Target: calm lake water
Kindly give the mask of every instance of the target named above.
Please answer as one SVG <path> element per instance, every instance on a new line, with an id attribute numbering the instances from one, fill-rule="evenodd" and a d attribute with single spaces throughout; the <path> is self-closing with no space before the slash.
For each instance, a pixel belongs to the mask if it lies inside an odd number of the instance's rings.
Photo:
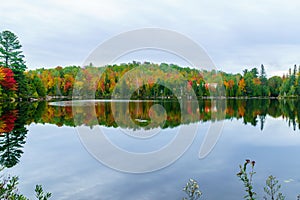
<path id="1" fill-rule="evenodd" d="M 194 102 L 161 101 L 105 102 L 93 102 L 92 106 L 87 106 L 87 102 L 56 102 L 52 103 L 42 102 L 15 104 L 13 103 L 1 105 L 0 114 L 0 157 L 1 164 L 7 167 L 5 173 L 19 176 L 20 192 L 32 198 L 35 185 L 42 184 L 45 190 L 52 193 L 52 199 L 146 199 L 181 199 L 186 196 L 182 189 L 190 178 L 197 180 L 203 193 L 203 199 L 216 199 L 241 200 L 245 194 L 242 184 L 236 175 L 239 170 L 239 164 L 243 164 L 246 158 L 256 161 L 254 181 L 255 191 L 262 200 L 265 180 L 271 174 L 277 177 L 282 186 L 282 191 L 288 199 L 295 199 L 300 192 L 300 133 L 299 129 L 300 111 L 300 101 L 294 100 L 230 100 L 224 101 L 200 100 L 195 108 Z M 135 174 L 122 172 L 109 168 L 93 157 L 84 146 L 78 133 L 78 127 L 87 127 L 91 130 L 100 128 L 108 139 L 117 146 L 131 152 L 143 153 L 154 151 L 161 148 L 176 137 L 178 130 L 184 126 L 189 126 L 198 125 L 197 134 L 192 144 L 183 155 L 174 163 L 160 170 L 147 173 Z M 204 159 L 199 159 L 199 150 L 211 124 L 216 121 L 223 122 L 223 127 L 220 137 L 211 152 Z M 149 131 L 158 129 L 158 134 L 143 139 L 124 134 L 124 130 Z M 150 108 L 156 103 L 165 108 L 165 112 L 158 112 Z M 165 118 L 161 121 L 155 122 L 151 121 L 151 115 Z"/>

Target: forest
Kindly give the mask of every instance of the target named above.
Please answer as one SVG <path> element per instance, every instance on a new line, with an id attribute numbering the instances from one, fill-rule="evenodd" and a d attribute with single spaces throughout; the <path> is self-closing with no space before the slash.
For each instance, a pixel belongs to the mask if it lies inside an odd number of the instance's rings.
<path id="1" fill-rule="evenodd" d="M 187 68 L 183 68 L 173 64 L 153 64 L 145 63 L 141 64 L 135 62 L 133 63 L 118 65 L 111 65 L 101 68 L 90 66 L 82 68 L 76 66 L 64 67 L 57 67 L 53 69 L 38 69 L 25 72 L 25 76 L 27 80 L 31 96 L 35 98 L 49 96 L 59 96 L 71 98 L 73 91 L 86 90 L 78 94 L 94 94 L 94 97 L 100 99 L 111 98 L 111 96 L 122 98 L 130 98 L 124 95 L 130 94 L 132 99 L 139 99 L 174 98 L 180 96 L 184 96 L 189 90 L 193 89 L 197 97 L 208 97 L 213 90 L 223 86 L 225 94 L 220 95 L 230 97 L 300 97 L 300 69 L 295 65 L 293 70 L 289 69 L 288 73 L 281 77 L 275 76 L 267 78 L 264 66 L 261 64 L 260 73 L 256 67 L 250 70 L 245 69 L 242 74 L 229 74 L 225 72 L 207 71 L 206 70 L 200 71 L 196 69 Z M 124 78 L 123 77 L 129 70 L 131 76 Z M 152 77 L 147 80 L 143 80 L 143 76 Z M 94 74 L 101 74 L 101 77 L 94 76 Z M 217 86 L 211 87 L 214 83 Z M 133 70 L 136 68 L 140 70 Z M 104 68 L 105 71 L 101 72 Z M 73 90 L 75 86 L 76 90 Z"/>
<path id="2" fill-rule="evenodd" d="M 147 62 L 142 63 L 134 61 L 132 63 L 102 66 L 93 66 L 93 64 L 84 67 L 76 66 L 57 67 L 49 69 L 40 68 L 33 70 L 28 70 L 18 37 L 13 33 L 9 31 L 4 31 L 0 33 L 0 101 L 7 101 L 50 99 L 54 98 L 71 99 L 72 97 L 105 99 L 116 98 L 146 99 L 173 98 L 189 98 L 188 95 L 192 90 L 197 98 L 212 96 L 211 92 L 218 91 L 224 91 L 217 96 L 230 97 L 256 97 L 291 98 L 300 96 L 300 66 L 295 65 L 287 70 L 287 73 L 280 76 L 274 76 L 267 79 L 267 73 L 263 64 L 258 68 L 256 67 L 243 70 L 242 74 L 238 73 L 234 74 L 221 71 L 211 70 L 202 70 L 165 63 L 158 64 Z"/>

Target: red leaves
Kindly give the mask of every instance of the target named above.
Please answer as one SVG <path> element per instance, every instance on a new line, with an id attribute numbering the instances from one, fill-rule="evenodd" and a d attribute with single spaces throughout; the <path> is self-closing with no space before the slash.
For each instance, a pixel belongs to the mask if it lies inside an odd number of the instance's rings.
<path id="1" fill-rule="evenodd" d="M 64 86 L 64 90 L 65 92 L 69 90 L 71 87 L 72 89 L 73 83 L 69 81 L 66 81 Z"/>
<path id="2" fill-rule="evenodd" d="M 11 90 L 17 90 L 17 83 L 15 79 L 14 78 L 14 74 L 12 70 L 8 68 L 0 67 L 0 75 L 1 73 L 0 81 L 0 85 L 6 89 Z"/>
<path id="3" fill-rule="evenodd" d="M 15 122 L 17 118 L 17 110 L 13 110 L 11 111 L 10 111 L 6 113 L 0 117 L 0 134 L 6 132 L 11 132 L 14 128 Z"/>

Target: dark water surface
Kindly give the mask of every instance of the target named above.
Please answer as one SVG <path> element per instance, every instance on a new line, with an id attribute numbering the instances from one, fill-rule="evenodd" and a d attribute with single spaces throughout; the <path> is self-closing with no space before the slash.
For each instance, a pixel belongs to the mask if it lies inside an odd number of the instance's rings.
<path id="1" fill-rule="evenodd" d="M 74 108 L 71 102 L 61 102 L 51 103 L 41 102 L 17 104 L 13 103 L 1 105 L 0 114 L 0 163 L 8 168 L 4 172 L 20 176 L 20 192 L 32 198 L 35 185 L 42 184 L 45 190 L 51 192 L 54 199 L 182 199 L 185 195 L 182 190 L 189 178 L 197 179 L 204 198 L 213 200 L 217 199 L 240 200 L 245 195 L 243 187 L 236 174 L 239 170 L 238 165 L 243 163 L 245 159 L 249 158 L 256 161 L 254 181 L 255 191 L 262 200 L 265 180 L 271 174 L 277 177 L 282 186 L 282 191 L 288 199 L 295 199 L 300 192 L 300 133 L 299 129 L 300 111 L 300 101 L 294 100 L 230 100 L 224 101 L 200 100 L 196 107 L 192 102 L 154 101 L 134 101 L 127 104 L 121 101 L 117 103 L 101 101 L 95 102 L 92 107 L 86 106 L 87 102 L 77 102 Z M 112 169 L 104 165 L 93 157 L 84 147 L 78 134 L 76 127 L 88 127 L 92 129 L 100 128 L 109 140 L 117 146 L 128 151 L 142 153 L 155 151 L 163 147 L 171 141 L 182 126 L 189 126 L 193 124 L 198 124 L 197 135 L 192 145 L 177 161 L 169 166 L 157 171 L 139 174 L 124 173 Z M 211 124 L 216 121 L 224 121 L 220 138 L 211 152 L 204 159 L 199 159 L 199 149 Z M 151 137 L 142 139 L 127 135 L 121 130 L 159 130 L 157 134 Z M 150 117 L 154 113 L 159 119 L 160 114 L 166 115 L 165 121 L 154 122 Z M 165 108 L 165 112 L 160 113 L 150 109 L 155 103 Z M 116 123 L 115 118 L 119 119 Z"/>

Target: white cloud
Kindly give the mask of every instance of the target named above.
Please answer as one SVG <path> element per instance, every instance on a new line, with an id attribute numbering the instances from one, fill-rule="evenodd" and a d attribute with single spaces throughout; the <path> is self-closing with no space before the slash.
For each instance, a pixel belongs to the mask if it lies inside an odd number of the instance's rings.
<path id="1" fill-rule="evenodd" d="M 297 56 L 300 52 L 300 38 L 298 34 L 300 30 L 299 24 L 300 14 L 298 10 L 300 2 L 291 0 L 287 2 L 276 0 L 227 1 L 216 0 L 210 1 L 186 1 L 156 0 L 152 1 L 124 0 L 101 1 L 97 0 L 83 1 L 85 0 L 63 1 L 58 0 L 32 1 L 11 0 L 0 5 L 1 30 L 8 29 L 16 33 L 19 37 L 23 45 L 28 67 L 49 67 L 59 65 L 70 65 L 75 64 L 80 65 L 89 53 L 100 43 L 121 32 L 144 27 L 157 27 L 171 29 L 186 35 L 204 47 L 219 67 L 225 71 L 235 69 L 240 72 L 239 68 L 248 65 L 259 67 L 261 63 L 272 66 L 270 70 L 275 71 L 287 70 L 286 66 L 299 62 Z"/>

